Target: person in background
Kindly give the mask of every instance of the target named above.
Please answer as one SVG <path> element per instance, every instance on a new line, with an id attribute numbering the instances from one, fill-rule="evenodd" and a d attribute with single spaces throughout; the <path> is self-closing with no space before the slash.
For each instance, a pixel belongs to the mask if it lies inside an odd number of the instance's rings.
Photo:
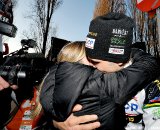
<path id="1" fill-rule="evenodd" d="M 53 67 L 45 79 L 40 96 L 40 100 L 45 113 L 50 120 L 55 120 L 60 122 L 59 124 L 54 121 L 54 126 L 60 129 L 73 129 L 77 130 L 77 127 L 81 125 L 80 123 L 76 124 L 72 127 L 73 126 L 66 126 L 65 119 L 66 121 L 71 117 L 69 117 L 75 104 L 80 104 L 84 107 L 82 110 L 74 113 L 75 116 L 83 115 L 94 114 L 98 115 L 99 122 L 101 123 L 100 130 L 117 130 L 115 129 L 124 130 L 126 123 L 124 105 L 139 91 L 157 77 L 157 70 L 159 74 L 160 69 L 154 57 L 139 50 L 135 49 L 131 49 L 133 30 L 134 23 L 132 19 L 123 14 L 115 13 L 111 13 L 98 17 L 91 21 L 90 27 L 85 46 L 86 46 L 86 54 L 90 62 L 94 68 L 84 65 L 78 63 L 62 62 Z M 83 127 L 85 122 L 81 122 Z M 77 117 L 71 119 L 73 120 Z M 74 122 L 73 124 L 78 122 Z"/>
<path id="2" fill-rule="evenodd" d="M 158 113 L 158 112 L 160 109 L 159 101 L 160 93 L 159 84 L 160 86 L 160 76 L 155 80 L 153 81 L 149 84 L 143 89 L 126 104 L 125 107 L 126 118 L 128 123 L 127 122 L 126 130 L 157 130 L 159 129 L 160 117 Z M 137 42 L 133 44 L 132 43 L 132 47 L 141 49 L 146 52 L 146 49 L 145 42 Z"/>
<path id="3" fill-rule="evenodd" d="M 157 78 L 157 79 L 153 81 L 149 84 L 143 89 L 131 100 L 125 105 L 126 118 L 128 123 L 126 127 L 126 130 L 157 130 L 159 129 L 160 117 L 159 113 L 160 107 L 160 88 L 159 90 L 160 82 L 160 77 Z"/>

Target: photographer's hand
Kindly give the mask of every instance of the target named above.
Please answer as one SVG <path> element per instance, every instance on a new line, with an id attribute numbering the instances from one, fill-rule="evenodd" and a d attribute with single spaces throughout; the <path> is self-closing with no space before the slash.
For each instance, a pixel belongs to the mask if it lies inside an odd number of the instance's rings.
<path id="1" fill-rule="evenodd" d="M 100 122 L 96 121 L 98 122 L 86 123 L 88 124 L 81 124 L 84 123 L 96 120 L 98 119 L 97 115 L 86 115 L 77 117 L 73 115 L 73 113 L 63 122 L 61 122 L 53 121 L 53 125 L 60 130 L 93 130 L 99 127 L 100 127 Z M 82 109 L 82 106 L 80 105 L 76 105 L 73 109 L 73 111 L 78 111 Z"/>
<path id="2" fill-rule="evenodd" d="M 18 86 L 17 85 L 13 85 L 9 86 L 11 85 L 0 76 L 0 91 L 2 91 L 2 90 L 10 87 L 10 88 L 14 89 L 14 90 L 18 88 Z"/>

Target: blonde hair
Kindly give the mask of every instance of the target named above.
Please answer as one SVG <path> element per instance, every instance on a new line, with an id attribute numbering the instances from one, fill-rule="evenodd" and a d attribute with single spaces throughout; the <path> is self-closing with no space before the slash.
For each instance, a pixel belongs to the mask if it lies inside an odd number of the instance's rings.
<path id="1" fill-rule="evenodd" d="M 39 86 L 38 92 L 37 101 L 35 108 L 31 111 L 31 117 L 32 119 L 35 118 L 43 112 L 42 106 L 40 102 L 40 95 L 43 84 L 45 79 L 48 75 L 50 73 L 47 73 L 47 74 L 43 79 L 40 85 Z"/>
<path id="2" fill-rule="evenodd" d="M 66 62 L 64 61 L 71 62 L 80 62 L 81 64 L 81 60 L 84 58 L 85 54 L 85 45 L 83 41 L 74 41 L 76 42 L 72 42 L 67 44 L 62 48 L 57 57 L 57 62 Z M 44 81 L 48 74 L 47 74 L 41 83 L 39 87 L 39 92 L 37 104 L 35 108 L 32 112 L 31 117 L 32 119 L 37 117 L 42 111 L 43 113 L 42 105 L 40 103 L 39 98 L 41 91 L 41 90 L 43 86 Z"/>
<path id="3" fill-rule="evenodd" d="M 57 62 L 65 62 L 63 61 L 72 62 L 80 62 L 80 60 L 84 58 L 85 54 L 85 47 L 84 42 L 80 41 L 77 41 L 69 43 L 62 48 L 57 57 Z"/>

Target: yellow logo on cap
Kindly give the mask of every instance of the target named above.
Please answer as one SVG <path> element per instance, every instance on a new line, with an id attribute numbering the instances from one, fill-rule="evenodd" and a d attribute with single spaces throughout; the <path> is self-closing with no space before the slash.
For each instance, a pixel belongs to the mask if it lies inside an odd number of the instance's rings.
<path id="1" fill-rule="evenodd" d="M 89 32 L 89 35 L 93 36 L 97 36 L 97 33 L 93 32 Z"/>

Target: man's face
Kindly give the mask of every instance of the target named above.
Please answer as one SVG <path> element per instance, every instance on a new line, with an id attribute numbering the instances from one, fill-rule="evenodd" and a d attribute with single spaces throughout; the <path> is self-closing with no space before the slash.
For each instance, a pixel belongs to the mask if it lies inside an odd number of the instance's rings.
<path id="1" fill-rule="evenodd" d="M 123 64 L 121 63 L 115 63 L 107 61 L 105 61 L 97 59 L 88 58 L 88 59 L 90 63 L 91 65 L 92 63 L 92 66 L 103 72 L 107 73 L 108 72 L 115 72 L 120 70 L 124 67 L 120 66 Z"/>

